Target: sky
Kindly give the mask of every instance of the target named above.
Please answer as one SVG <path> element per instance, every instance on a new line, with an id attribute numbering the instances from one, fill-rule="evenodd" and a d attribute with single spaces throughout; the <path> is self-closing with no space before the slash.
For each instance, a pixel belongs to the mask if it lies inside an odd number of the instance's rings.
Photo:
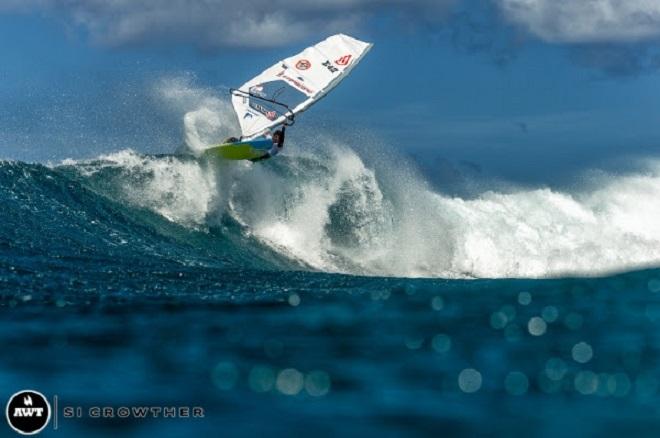
<path id="1" fill-rule="evenodd" d="M 461 173 L 525 184 L 568 184 L 587 169 L 601 168 L 626 173 L 660 154 L 660 1 L 654 0 L 268 0 L 0 0 L 0 158 L 43 162 L 73 158 L 89 158 L 128 147 L 146 153 L 171 153 L 183 140 L 183 115 L 206 97 L 225 96 L 228 87 L 238 86 L 271 64 L 339 31 L 376 44 L 350 78 L 297 122 L 345 135 L 353 141 L 368 137 L 387 150 L 402 151 L 414 157 L 429 174 Z"/>

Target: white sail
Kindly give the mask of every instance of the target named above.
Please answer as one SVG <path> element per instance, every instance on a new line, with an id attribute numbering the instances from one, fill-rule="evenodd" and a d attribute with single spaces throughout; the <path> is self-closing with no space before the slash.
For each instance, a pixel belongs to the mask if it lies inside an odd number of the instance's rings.
<path id="1" fill-rule="evenodd" d="M 297 114 L 305 110 L 324 96 L 348 75 L 373 45 L 345 35 L 339 34 L 330 37 L 298 54 L 280 61 L 236 90 L 232 90 L 232 103 L 237 114 L 244 140 L 259 136 L 268 129 L 286 122 L 288 115 Z"/>

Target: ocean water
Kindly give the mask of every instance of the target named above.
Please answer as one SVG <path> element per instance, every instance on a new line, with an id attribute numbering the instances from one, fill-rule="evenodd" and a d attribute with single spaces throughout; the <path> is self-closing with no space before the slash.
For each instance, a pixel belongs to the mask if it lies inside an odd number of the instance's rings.
<path id="1" fill-rule="evenodd" d="M 215 436 L 301 435 L 466 436 L 659 436 L 660 426 L 660 269 L 660 204 L 660 167 L 650 162 L 645 172 L 618 176 L 592 175 L 583 188 L 565 192 L 544 188 L 489 191 L 462 198 L 438 192 L 413 166 L 319 136 L 313 150 L 290 144 L 285 155 L 261 164 L 208 162 L 194 157 L 226 123 L 227 111 L 202 107 L 184 117 L 188 155 L 146 155 L 127 149 L 90 159 L 41 164 L 0 161 L 0 339 L 5 350 L 0 365 L 0 386 L 6 395 L 28 387 L 58 398 L 58 430 L 51 423 L 44 436 L 182 436 L 206 433 Z M 171 419 L 63 418 L 63 407 L 202 406 L 205 417 Z"/>

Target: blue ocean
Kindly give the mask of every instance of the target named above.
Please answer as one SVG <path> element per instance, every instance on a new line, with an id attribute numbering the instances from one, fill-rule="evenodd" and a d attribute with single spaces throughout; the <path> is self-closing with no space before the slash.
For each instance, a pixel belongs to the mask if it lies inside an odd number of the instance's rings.
<path id="1" fill-rule="evenodd" d="M 190 153 L 156 155 L 122 149 L 92 158 L 38 163 L 0 161 L 0 338 L 5 351 L 0 366 L 0 386 L 6 394 L 32 388 L 57 401 L 56 418 L 43 432 L 43 436 L 367 436 L 658 436 L 660 432 L 660 269 L 660 229 L 657 219 L 660 170 L 650 166 L 646 172 L 615 176 L 593 175 L 577 190 L 514 187 L 465 193 L 443 193 L 415 163 L 320 137 L 316 148 L 301 147 L 295 137 L 285 154 L 266 163 L 221 163 L 196 158 Z M 203 407 L 203 418 L 118 418 L 119 407 Z M 193 152 L 210 120 L 204 112 L 187 115 L 186 143 Z M 91 407 L 109 408 L 113 415 L 89 416 Z M 74 418 L 63 415 L 68 406 Z"/>

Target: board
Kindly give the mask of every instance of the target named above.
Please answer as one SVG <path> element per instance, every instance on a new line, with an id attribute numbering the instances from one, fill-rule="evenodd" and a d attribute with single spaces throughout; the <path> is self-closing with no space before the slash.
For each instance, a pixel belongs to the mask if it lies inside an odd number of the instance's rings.
<path id="1" fill-rule="evenodd" d="M 233 143 L 228 143 L 215 146 L 208 149 L 203 154 L 208 157 L 215 157 L 230 160 L 247 160 L 259 158 L 265 155 L 272 146 L 272 141 L 267 139 L 255 139 L 255 140 Z"/>

